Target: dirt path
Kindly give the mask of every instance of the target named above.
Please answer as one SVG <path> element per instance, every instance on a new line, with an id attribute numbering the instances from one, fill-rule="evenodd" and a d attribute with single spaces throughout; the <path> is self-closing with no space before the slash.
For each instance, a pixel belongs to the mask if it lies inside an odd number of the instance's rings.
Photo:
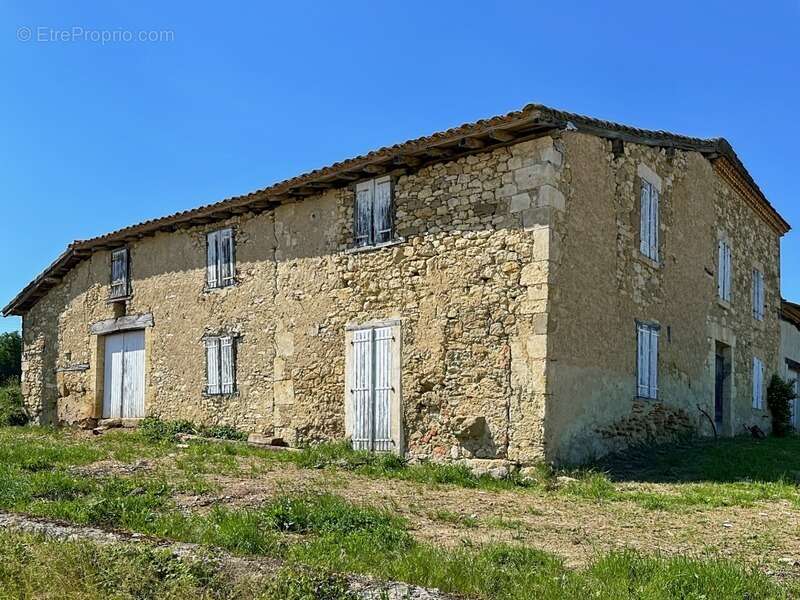
<path id="1" fill-rule="evenodd" d="M 522 543 L 560 555 L 569 566 L 584 566 L 600 551 L 629 548 L 652 553 L 677 554 L 708 554 L 740 560 L 782 577 L 800 577 L 800 511 L 787 502 L 761 503 L 749 508 L 734 507 L 672 511 L 649 510 L 631 502 L 600 503 L 533 491 L 489 491 L 414 483 L 398 480 L 368 478 L 340 471 L 299 469 L 287 464 L 253 478 L 206 476 L 221 490 L 213 494 L 177 496 L 176 501 L 184 508 L 203 511 L 217 504 L 240 507 L 257 507 L 281 492 L 332 492 L 354 502 L 386 507 L 406 517 L 418 539 L 446 546 L 455 546 L 465 539 L 475 542 L 511 542 Z"/>
<path id="2" fill-rule="evenodd" d="M 7 513 L 0 511 L 0 529 L 39 534 L 51 539 L 70 540 L 84 540 L 99 544 L 150 544 L 170 551 L 180 560 L 213 560 L 217 569 L 224 569 L 235 576 L 245 577 L 268 578 L 274 575 L 282 566 L 282 561 L 268 558 L 245 558 L 234 556 L 220 550 L 212 549 L 194 544 L 173 542 L 166 540 L 122 532 L 102 530 L 97 528 L 71 525 L 63 522 Z M 360 597 L 369 600 L 458 600 L 453 596 L 444 594 L 436 590 L 427 589 L 396 582 L 379 582 L 362 576 L 348 576 L 349 588 Z"/>

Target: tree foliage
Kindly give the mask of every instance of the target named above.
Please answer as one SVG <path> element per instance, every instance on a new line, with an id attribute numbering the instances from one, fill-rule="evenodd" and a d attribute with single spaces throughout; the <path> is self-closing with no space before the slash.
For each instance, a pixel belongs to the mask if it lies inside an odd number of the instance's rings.
<path id="1" fill-rule="evenodd" d="M 773 434 L 777 436 L 783 436 L 790 430 L 791 406 L 791 401 L 796 398 L 793 382 L 784 380 L 776 374 L 772 376 L 767 391 L 767 404 L 772 416 L 772 426 Z"/>
<path id="2" fill-rule="evenodd" d="M 22 344 L 21 337 L 18 332 L 4 333 L 0 335 L 0 385 L 12 379 L 18 380 L 21 375 L 21 366 Z"/>

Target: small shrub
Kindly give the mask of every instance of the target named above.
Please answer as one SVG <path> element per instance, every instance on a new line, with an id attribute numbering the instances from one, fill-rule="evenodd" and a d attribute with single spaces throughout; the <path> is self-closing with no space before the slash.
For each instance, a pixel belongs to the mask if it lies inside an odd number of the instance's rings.
<path id="1" fill-rule="evenodd" d="M 773 434 L 780 437 L 785 435 L 790 429 L 791 407 L 791 402 L 796 398 L 793 383 L 784 380 L 775 373 L 772 377 L 767 390 L 767 405 L 772 417 L 772 428 Z"/>
<path id="2" fill-rule="evenodd" d="M 195 428 L 189 421 L 183 420 L 163 420 L 155 416 L 151 416 L 143 419 L 139 426 L 139 431 L 144 438 L 151 442 L 174 441 L 179 433 L 195 433 Z"/>
<path id="3" fill-rule="evenodd" d="M 233 427 L 225 425 L 217 425 L 215 426 L 205 427 L 200 430 L 200 434 L 206 437 L 218 439 L 243 441 L 247 439 L 247 434 Z"/>
<path id="4" fill-rule="evenodd" d="M 10 382 L 0 387 L 0 426 L 19 426 L 27 424 L 29 419 L 24 407 L 23 398 L 19 384 L 16 382 Z"/>

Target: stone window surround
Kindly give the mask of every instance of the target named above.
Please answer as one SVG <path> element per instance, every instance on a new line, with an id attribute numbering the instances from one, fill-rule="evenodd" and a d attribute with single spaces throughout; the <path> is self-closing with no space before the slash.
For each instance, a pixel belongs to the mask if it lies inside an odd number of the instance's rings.
<path id="1" fill-rule="evenodd" d="M 637 236 L 637 251 L 635 255 L 639 261 L 653 268 L 658 269 L 662 268 L 664 264 L 662 248 L 663 242 L 660 231 L 661 223 L 661 211 L 663 196 L 663 180 L 654 170 L 642 162 L 637 164 L 637 176 L 640 180 L 644 180 L 655 188 L 659 195 L 659 213 L 658 252 L 659 260 L 656 261 L 641 253 L 639 234 Z M 637 233 L 641 231 L 641 190 L 639 189 L 636 200 L 636 204 L 638 208 L 637 213 L 639 222 L 636 229 Z"/>
<path id="2" fill-rule="evenodd" d="M 392 355 L 396 358 L 392 365 L 392 385 L 395 390 L 395 400 L 391 407 L 391 436 L 394 447 L 394 452 L 402 456 L 404 452 L 403 420 L 402 415 L 403 406 L 402 385 L 402 320 L 397 318 L 375 320 L 359 323 L 350 323 L 345 326 L 345 366 L 344 389 L 345 424 L 345 434 L 348 439 L 352 436 L 353 425 L 352 421 L 353 417 L 351 405 L 349 375 L 353 361 L 352 352 L 352 335 L 353 331 L 383 327 L 391 327 L 393 341 Z"/>

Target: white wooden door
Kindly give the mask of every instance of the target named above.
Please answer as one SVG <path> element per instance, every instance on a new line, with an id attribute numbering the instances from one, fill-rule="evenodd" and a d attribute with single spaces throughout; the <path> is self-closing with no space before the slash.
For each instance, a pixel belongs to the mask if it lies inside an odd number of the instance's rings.
<path id="1" fill-rule="evenodd" d="M 391 418 L 392 385 L 391 381 L 392 365 L 392 336 L 390 327 L 377 328 L 353 331 L 353 365 L 350 384 L 353 415 L 352 443 L 354 449 L 386 452 L 392 450 Z"/>
<path id="2" fill-rule="evenodd" d="M 103 418 L 139 418 L 144 416 L 144 330 L 137 330 L 106 336 L 105 341 L 105 360 Z"/>

